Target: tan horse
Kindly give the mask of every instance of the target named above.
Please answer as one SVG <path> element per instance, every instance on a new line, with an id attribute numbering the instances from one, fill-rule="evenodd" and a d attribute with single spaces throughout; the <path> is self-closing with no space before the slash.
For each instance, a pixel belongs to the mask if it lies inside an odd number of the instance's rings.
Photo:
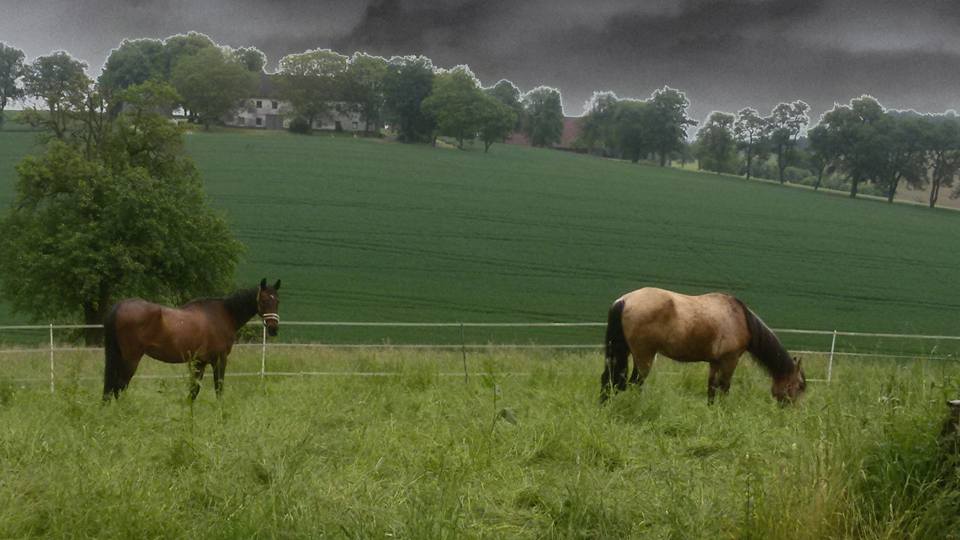
<path id="1" fill-rule="evenodd" d="M 601 379 L 602 389 L 601 402 L 608 397 L 611 387 L 620 390 L 626 389 L 627 355 L 632 355 L 635 366 L 629 382 L 640 386 L 647 376 L 657 353 L 681 362 L 708 362 L 710 366 L 708 385 L 708 402 L 712 403 L 717 393 L 727 393 L 733 373 L 742 354 L 748 350 L 773 379 L 771 393 L 780 403 L 791 402 L 805 391 L 806 381 L 799 361 L 791 357 L 773 332 L 739 300 L 729 295 L 718 293 L 690 296 L 656 288 L 644 288 L 626 294 L 617 300 L 609 310 L 606 340 L 606 366 Z"/>
<path id="2" fill-rule="evenodd" d="M 226 363 L 239 329 L 257 314 L 261 317 L 269 334 L 275 336 L 279 328 L 278 299 L 279 280 L 271 287 L 263 279 L 258 287 L 238 292 L 228 297 L 194 300 L 178 308 L 167 307 L 140 299 L 123 300 L 113 307 L 105 322 L 105 346 L 104 401 L 116 396 L 127 387 L 143 355 L 168 363 L 193 362 L 194 379 L 190 394 L 191 400 L 196 398 L 205 369 L 208 364 L 213 365 L 214 383 L 217 396 L 221 397 Z"/>

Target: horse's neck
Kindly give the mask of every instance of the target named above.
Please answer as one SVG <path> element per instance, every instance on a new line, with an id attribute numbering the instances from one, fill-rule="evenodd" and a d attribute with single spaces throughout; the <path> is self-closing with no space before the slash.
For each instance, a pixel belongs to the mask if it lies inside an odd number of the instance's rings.
<path id="1" fill-rule="evenodd" d="M 256 291 L 244 291 L 223 299 L 224 306 L 233 319 L 237 330 L 238 330 L 257 314 Z"/>

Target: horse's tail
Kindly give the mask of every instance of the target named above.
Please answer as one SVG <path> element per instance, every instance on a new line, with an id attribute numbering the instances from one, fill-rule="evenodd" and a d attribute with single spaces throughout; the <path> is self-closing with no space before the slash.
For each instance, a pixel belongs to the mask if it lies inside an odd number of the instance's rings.
<path id="1" fill-rule="evenodd" d="M 627 345 L 623 328 L 622 317 L 625 302 L 621 299 L 614 303 L 608 311 L 608 317 L 606 333 L 605 350 L 605 357 L 610 364 L 616 357 L 626 351 Z"/>
<path id="2" fill-rule="evenodd" d="M 605 343 L 605 370 L 601 380 L 602 391 L 601 400 L 605 399 L 610 391 L 610 387 L 616 385 L 620 390 L 625 386 L 627 363 L 628 347 L 623 329 L 622 316 L 625 302 L 621 299 L 615 302 L 608 311 L 608 318 Z"/>
<path id="3" fill-rule="evenodd" d="M 116 324 L 116 320 L 119 304 L 117 304 L 109 312 L 104 321 L 104 338 L 105 360 L 103 400 L 108 400 L 112 397 L 118 397 L 121 385 L 122 355 L 117 339 Z"/>

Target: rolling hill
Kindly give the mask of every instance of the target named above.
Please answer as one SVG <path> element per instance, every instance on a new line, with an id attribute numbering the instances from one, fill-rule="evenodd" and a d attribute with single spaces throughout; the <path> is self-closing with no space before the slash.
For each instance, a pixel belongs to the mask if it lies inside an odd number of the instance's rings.
<path id="1" fill-rule="evenodd" d="M 379 140 L 256 132 L 218 132 L 187 134 L 187 149 L 201 169 L 212 204 L 224 211 L 238 236 L 249 248 L 237 279 L 244 285 L 263 277 L 283 279 L 284 320 L 453 321 L 602 321 L 609 303 L 624 291 L 651 284 L 690 293 L 723 290 L 736 294 L 775 327 L 957 334 L 956 315 L 960 307 L 955 280 L 960 261 L 960 213 L 899 204 L 892 205 L 674 169 L 664 169 L 547 150 L 495 145 L 487 155 L 477 146 L 466 151 L 389 143 Z M 0 198 L 8 205 L 14 180 L 13 163 L 31 147 L 32 134 L 0 132 Z M 596 328 L 579 335 L 595 338 Z"/>

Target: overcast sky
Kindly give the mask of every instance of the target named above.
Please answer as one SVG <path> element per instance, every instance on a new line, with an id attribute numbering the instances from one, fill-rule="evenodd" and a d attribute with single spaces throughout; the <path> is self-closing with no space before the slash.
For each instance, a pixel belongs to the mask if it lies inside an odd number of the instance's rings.
<path id="1" fill-rule="evenodd" d="M 0 0 L 0 40 L 24 50 L 30 58 L 62 48 L 89 63 L 91 75 L 96 76 L 111 49 L 126 37 L 162 37 L 192 30 L 206 33 L 219 43 L 235 46 L 253 45 L 266 52 L 271 70 L 282 55 L 314 48 L 332 48 L 348 54 L 358 49 L 381 55 L 425 54 L 441 67 L 467 63 L 487 86 L 505 77 L 525 90 L 542 83 L 561 89 L 567 114 L 581 115 L 583 104 L 595 90 L 611 90 L 624 97 L 645 97 L 665 84 L 685 91 L 692 104 L 691 114 L 699 120 L 715 109 L 732 112 L 749 105 L 767 113 L 778 101 L 803 99 L 812 105 L 815 118 L 835 102 L 845 102 L 866 92 L 878 98 L 885 106 L 935 112 L 960 108 L 960 2 L 945 0 L 685 0 L 436 0 L 431 2 L 407 0 L 126 0 Z"/>

